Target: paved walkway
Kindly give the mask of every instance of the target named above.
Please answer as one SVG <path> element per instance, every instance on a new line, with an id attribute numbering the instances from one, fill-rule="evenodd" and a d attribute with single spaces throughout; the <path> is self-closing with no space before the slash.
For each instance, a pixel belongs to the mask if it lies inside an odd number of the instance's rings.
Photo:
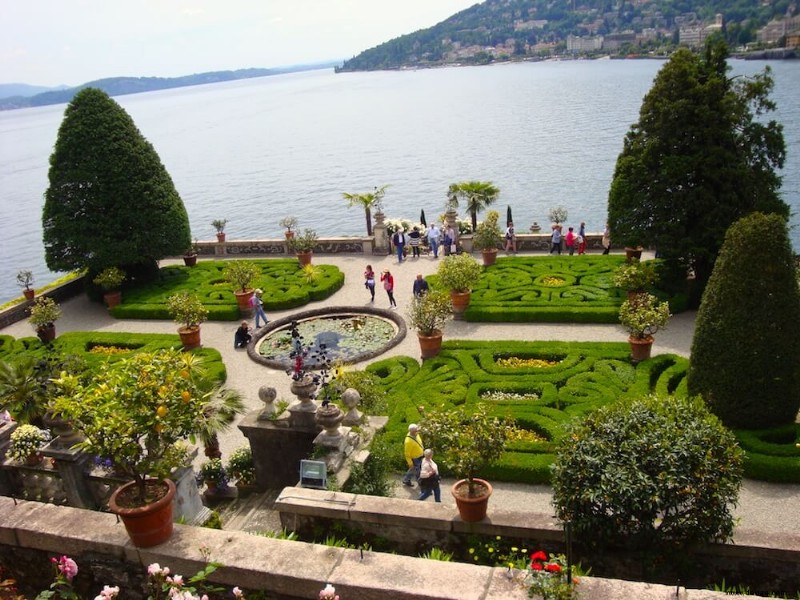
<path id="1" fill-rule="evenodd" d="M 345 286 L 326 301 L 312 303 L 298 310 L 305 310 L 333 304 L 343 306 L 369 306 L 369 295 L 363 284 L 363 269 L 369 262 L 377 273 L 388 267 L 395 278 L 395 294 L 399 314 L 404 315 L 412 296 L 413 281 L 418 273 L 425 275 L 435 272 L 438 262 L 430 257 L 410 259 L 399 265 L 395 256 L 367 257 L 358 255 L 314 257 L 315 262 L 336 265 L 345 273 Z M 625 341 L 627 332 L 619 325 L 566 324 L 485 324 L 451 321 L 445 327 L 445 339 L 503 340 Z M 221 351 L 228 373 L 227 385 L 242 392 L 249 409 L 261 409 L 257 395 L 259 387 L 266 385 L 277 388 L 279 398 L 294 398 L 289 390 L 290 378 L 281 371 L 275 371 L 254 363 L 243 350 L 233 350 L 233 335 L 238 324 L 233 322 L 207 322 L 202 325 L 202 343 Z M 740 527 L 768 532 L 800 533 L 800 485 L 777 485 L 747 480 L 744 485 L 735 514 L 740 520 Z M 169 321 L 137 320 L 117 320 L 109 316 L 104 307 L 79 296 L 62 304 L 64 316 L 57 322 L 57 332 L 96 330 L 120 332 L 176 333 L 176 325 Z M 552 514 L 550 487 L 495 482 L 492 503 L 508 509 Z M 672 353 L 689 357 L 695 314 L 688 311 L 672 318 L 667 329 L 659 333 L 653 348 L 653 353 Z M 227 526 L 244 529 L 261 528 L 276 521 L 269 515 L 258 514 L 272 502 L 256 499 L 242 506 L 243 512 Z M 419 356 L 419 346 L 415 335 L 411 331 L 403 342 L 376 360 L 396 355 Z M 220 438 L 224 456 L 247 441 L 235 426 Z M 33 335 L 27 320 L 2 329 L 2 333 L 20 337 Z M 416 491 L 399 485 L 399 477 L 395 487 L 395 496 L 404 498 L 416 497 Z M 385 292 L 378 286 L 374 305 L 387 309 L 389 305 Z M 455 505 L 448 491 L 450 482 L 443 482 L 443 503 Z M 267 313 L 270 319 L 288 316 L 297 310 Z M 368 362 L 358 363 L 357 368 L 364 368 Z"/>

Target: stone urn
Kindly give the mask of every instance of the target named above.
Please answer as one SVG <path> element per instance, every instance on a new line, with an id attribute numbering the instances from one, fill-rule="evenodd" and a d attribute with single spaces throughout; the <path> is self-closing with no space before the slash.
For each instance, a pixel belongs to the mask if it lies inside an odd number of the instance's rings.
<path id="1" fill-rule="evenodd" d="M 355 388 L 347 388 L 342 395 L 342 401 L 348 409 L 348 411 L 344 417 L 342 423 L 347 426 L 353 426 L 360 425 L 363 415 L 357 408 L 361 401 L 360 393 Z"/>
<path id="2" fill-rule="evenodd" d="M 293 380 L 290 387 L 292 393 L 299 399 L 302 410 L 312 411 L 316 410 L 316 406 L 313 400 L 313 396 L 317 388 L 317 383 L 310 377 L 307 375 L 298 380 Z"/>
<path id="3" fill-rule="evenodd" d="M 321 426 L 324 430 L 319 437 L 315 439 L 315 443 L 328 446 L 337 446 L 343 436 L 340 427 L 345 415 L 337 405 L 333 404 L 328 404 L 318 408 L 316 412 L 315 419 L 316 423 Z"/>
<path id="4" fill-rule="evenodd" d="M 277 397 L 277 392 L 274 387 L 264 386 L 260 386 L 258 393 L 258 397 L 265 405 L 258 415 L 257 420 L 261 421 L 266 420 L 271 420 L 275 414 L 276 408 L 274 403 Z"/>

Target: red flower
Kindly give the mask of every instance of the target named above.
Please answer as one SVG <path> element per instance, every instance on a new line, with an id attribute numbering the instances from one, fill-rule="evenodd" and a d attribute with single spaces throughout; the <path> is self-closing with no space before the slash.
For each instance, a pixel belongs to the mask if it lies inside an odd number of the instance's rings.
<path id="1" fill-rule="evenodd" d="M 544 566 L 545 570 L 552 573 L 558 573 L 562 571 L 561 566 L 555 563 L 549 563 Z"/>
<path id="2" fill-rule="evenodd" d="M 530 568 L 533 570 L 537 571 L 541 571 L 543 568 L 542 564 L 538 562 L 532 562 Z"/>
<path id="3" fill-rule="evenodd" d="M 536 561 L 546 561 L 547 559 L 547 554 L 540 550 L 536 552 L 531 555 L 531 560 Z"/>

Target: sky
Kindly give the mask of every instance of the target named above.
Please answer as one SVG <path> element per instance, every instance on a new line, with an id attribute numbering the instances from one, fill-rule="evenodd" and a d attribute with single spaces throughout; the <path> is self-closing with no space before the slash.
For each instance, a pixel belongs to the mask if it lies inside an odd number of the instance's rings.
<path id="1" fill-rule="evenodd" d="M 173 77 L 202 72 L 256 67 L 263 68 L 345 59 L 398 36 L 435 25 L 480 0 L 0 0 L 0 83 L 23 83 L 42 86 L 75 85 L 102 78 L 121 76 L 148 76 Z"/>

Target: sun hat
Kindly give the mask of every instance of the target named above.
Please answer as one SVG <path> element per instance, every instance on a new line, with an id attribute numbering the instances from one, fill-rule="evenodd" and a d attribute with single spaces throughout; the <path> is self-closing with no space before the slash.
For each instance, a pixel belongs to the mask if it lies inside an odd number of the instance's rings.
<path id="1" fill-rule="evenodd" d="M 259 288 L 258 288 L 254 290 L 254 293 L 258 295 L 263 294 L 263 290 Z"/>

